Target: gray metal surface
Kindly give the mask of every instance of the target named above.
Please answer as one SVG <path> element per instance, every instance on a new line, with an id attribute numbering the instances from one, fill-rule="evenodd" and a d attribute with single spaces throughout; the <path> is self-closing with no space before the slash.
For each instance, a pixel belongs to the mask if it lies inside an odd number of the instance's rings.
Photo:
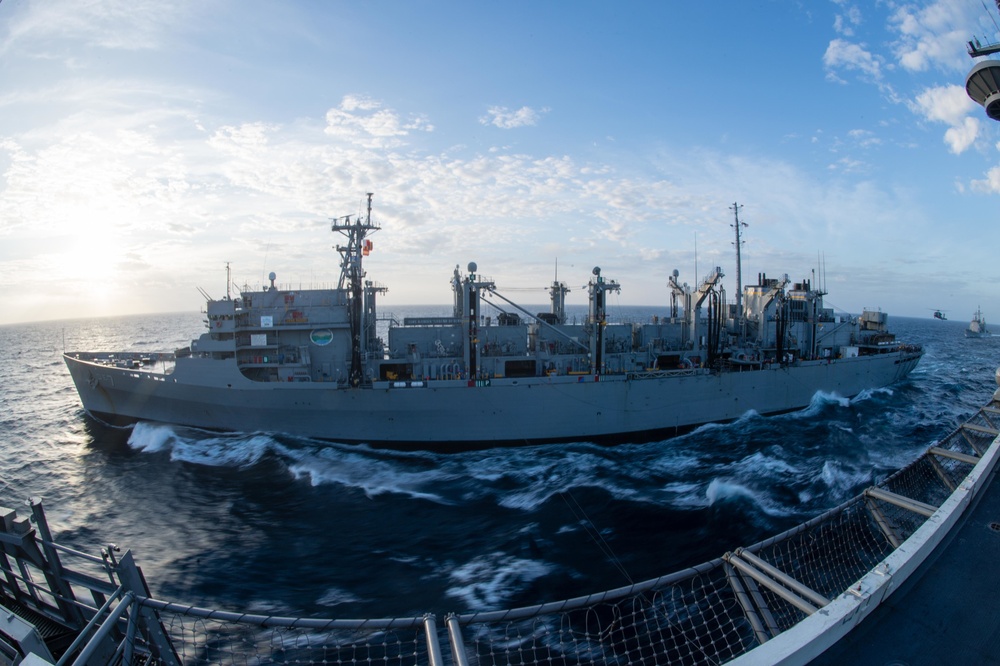
<path id="1" fill-rule="evenodd" d="M 960 524 L 934 552 L 919 574 L 914 575 L 857 628 L 811 663 L 815 666 L 840 666 L 844 664 L 880 666 L 897 665 L 919 666 L 945 664 L 987 665 L 1000 663 L 1000 577 L 997 572 L 1000 561 L 1000 483 L 995 469 L 973 508 L 967 512 Z"/>

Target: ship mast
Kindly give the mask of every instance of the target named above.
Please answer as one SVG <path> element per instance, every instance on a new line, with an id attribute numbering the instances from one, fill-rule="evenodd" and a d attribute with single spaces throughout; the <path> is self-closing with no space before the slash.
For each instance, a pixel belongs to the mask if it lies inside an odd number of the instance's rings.
<path id="1" fill-rule="evenodd" d="M 972 58 L 994 54 L 1000 52 L 1000 44 L 996 43 L 989 43 L 984 46 L 979 42 L 977 37 L 967 43 L 967 47 L 968 53 Z M 1000 0 L 996 0 L 995 4 L 1000 12 Z M 993 24 L 996 25 L 995 19 Z M 984 9 L 986 8 L 984 2 Z"/>
<path id="2" fill-rule="evenodd" d="M 607 324 L 606 317 L 606 292 L 611 291 L 620 292 L 620 284 L 615 280 L 607 281 L 601 274 L 601 267 L 595 267 L 592 271 L 593 277 L 589 284 L 589 309 L 588 324 L 594 328 L 590 337 L 591 345 L 590 350 L 591 362 L 590 372 L 596 375 L 603 374 L 604 354 L 604 329 Z"/>
<path id="3" fill-rule="evenodd" d="M 740 222 L 738 215 L 739 211 L 742 207 L 735 202 L 729 209 L 734 211 L 735 221 L 731 226 L 735 229 L 736 269 L 737 290 L 736 295 L 736 305 L 738 320 L 738 330 L 741 345 L 744 337 L 744 313 L 742 303 L 743 294 L 741 262 L 741 227 L 748 227 L 746 223 Z"/>
<path id="4" fill-rule="evenodd" d="M 564 282 L 558 281 L 558 261 L 556 259 L 554 279 L 550 287 L 551 312 L 557 324 L 564 324 L 566 319 L 565 310 L 565 306 L 566 294 L 570 291 Z"/>
<path id="5" fill-rule="evenodd" d="M 352 223 L 350 215 L 333 219 L 330 230 L 343 234 L 347 239 L 347 244 L 335 246 L 342 258 L 339 287 L 342 291 L 348 283 L 348 308 L 351 339 L 351 366 L 349 374 L 350 386 L 355 387 L 360 385 L 363 377 L 362 360 L 362 343 L 363 279 L 365 275 L 363 268 L 363 257 L 371 251 L 371 241 L 366 240 L 367 233 L 379 230 L 380 227 L 372 222 L 371 217 L 373 193 L 367 193 L 367 214 L 363 222 L 359 214 Z"/>

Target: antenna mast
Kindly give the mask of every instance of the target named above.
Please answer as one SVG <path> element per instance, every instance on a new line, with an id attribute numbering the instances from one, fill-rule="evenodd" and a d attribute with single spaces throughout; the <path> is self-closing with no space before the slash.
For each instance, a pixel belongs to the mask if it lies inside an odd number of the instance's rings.
<path id="1" fill-rule="evenodd" d="M 734 211 L 735 221 L 731 226 L 735 229 L 736 269 L 737 288 L 736 297 L 736 302 L 739 325 L 739 330 L 741 341 L 743 337 L 743 331 L 744 315 L 742 303 L 743 292 L 742 281 L 741 258 L 741 246 L 743 242 L 741 239 L 741 227 L 748 227 L 746 223 L 740 222 L 738 214 L 742 206 L 735 202 L 729 209 Z"/>
<path id="2" fill-rule="evenodd" d="M 341 272 L 338 289 L 344 290 L 346 284 L 348 292 L 348 311 L 352 345 L 349 381 L 352 387 L 359 387 L 363 379 L 362 356 L 362 320 L 364 293 L 363 282 L 365 275 L 363 267 L 363 257 L 368 255 L 372 246 L 366 235 L 379 230 L 379 226 L 371 221 L 371 214 L 373 193 L 367 193 L 367 214 L 363 222 L 359 214 L 352 223 L 349 216 L 333 219 L 330 229 L 345 236 L 347 240 L 347 245 L 337 245 L 336 249 L 342 256 Z"/>

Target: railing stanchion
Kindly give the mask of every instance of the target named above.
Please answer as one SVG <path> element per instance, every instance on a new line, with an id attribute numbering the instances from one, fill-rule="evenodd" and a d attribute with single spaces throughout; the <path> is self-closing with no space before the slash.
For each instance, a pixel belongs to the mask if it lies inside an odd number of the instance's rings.
<path id="1" fill-rule="evenodd" d="M 428 651 L 428 657 L 430 666 L 444 666 L 443 660 L 438 639 L 435 617 L 431 614 L 426 614 L 423 619 Z"/>
<path id="2" fill-rule="evenodd" d="M 452 653 L 453 659 L 456 666 L 470 666 L 466 652 L 459 622 L 457 615 L 452 613 L 447 616 L 446 621 Z"/>

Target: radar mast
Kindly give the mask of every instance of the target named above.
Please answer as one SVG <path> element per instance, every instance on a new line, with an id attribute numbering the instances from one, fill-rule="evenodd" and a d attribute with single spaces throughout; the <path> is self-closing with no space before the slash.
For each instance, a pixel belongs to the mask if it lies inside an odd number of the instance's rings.
<path id="1" fill-rule="evenodd" d="M 744 337 L 744 314 L 742 301 L 743 295 L 741 261 L 741 246 L 743 242 L 741 239 L 741 227 L 748 227 L 746 223 L 740 222 L 738 214 L 742 206 L 735 202 L 730 208 L 734 213 L 735 222 L 731 225 L 735 230 L 736 266 L 736 278 L 737 282 L 736 305 L 738 324 L 739 339 L 741 344 Z"/>
<path id="2" fill-rule="evenodd" d="M 350 215 L 333 219 L 330 230 L 343 234 L 347 239 L 347 244 L 335 246 L 342 258 L 339 287 L 342 291 L 349 282 L 348 305 L 349 320 L 351 332 L 351 365 L 349 373 L 349 382 L 352 387 L 360 386 L 363 378 L 362 361 L 362 320 L 364 308 L 363 279 L 365 275 L 363 268 L 363 257 L 369 255 L 373 245 L 365 236 L 380 229 L 371 219 L 373 193 L 367 193 L 367 213 L 364 221 L 359 214 L 352 223 Z"/>

